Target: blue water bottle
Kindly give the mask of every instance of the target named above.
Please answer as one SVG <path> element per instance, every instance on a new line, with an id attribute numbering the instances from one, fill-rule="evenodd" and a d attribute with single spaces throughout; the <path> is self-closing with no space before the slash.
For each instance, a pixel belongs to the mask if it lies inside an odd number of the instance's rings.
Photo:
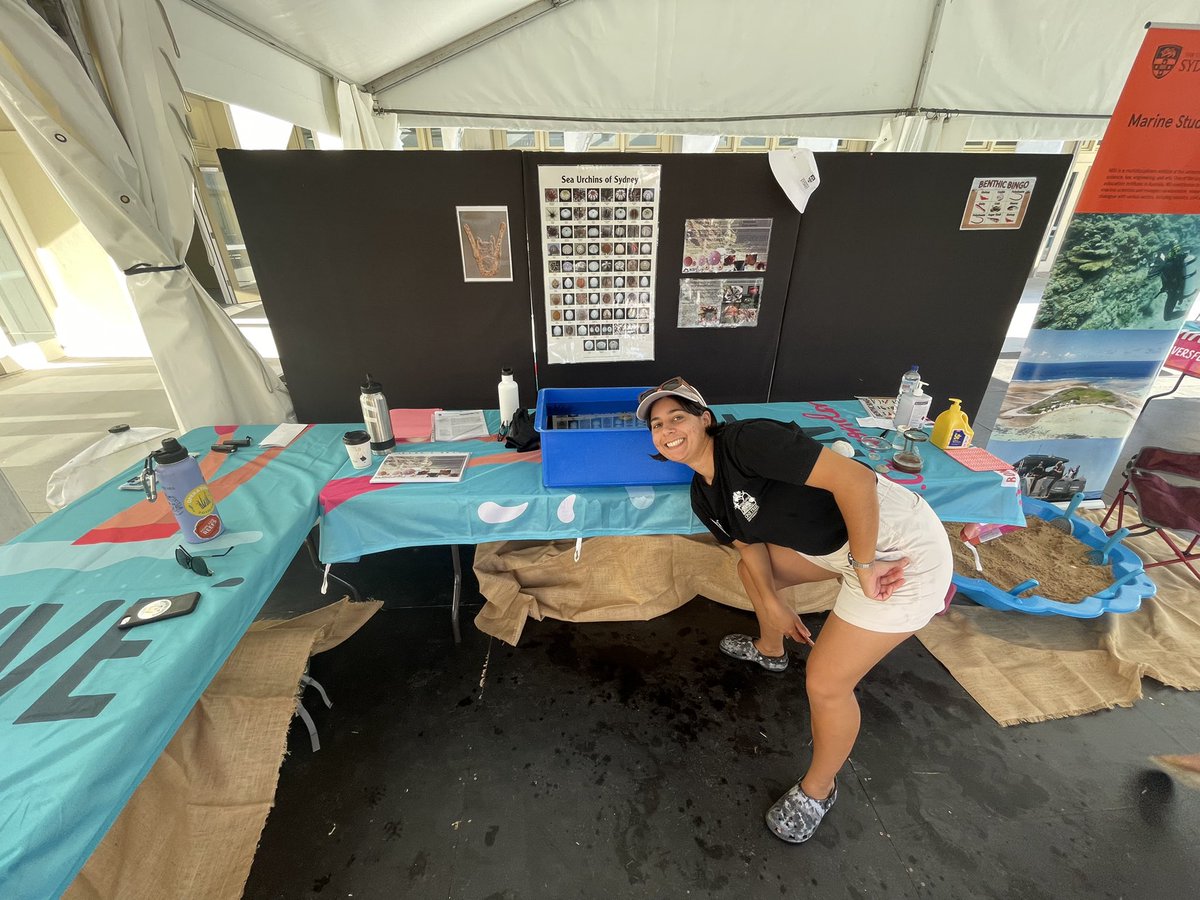
<path id="1" fill-rule="evenodd" d="M 166 497 L 171 510 L 179 525 L 184 540 L 190 543 L 204 543 L 222 534 L 223 526 L 209 487 L 202 474 L 198 463 L 174 437 L 162 440 L 162 448 L 151 453 L 155 468 L 155 475 L 159 489 Z"/>

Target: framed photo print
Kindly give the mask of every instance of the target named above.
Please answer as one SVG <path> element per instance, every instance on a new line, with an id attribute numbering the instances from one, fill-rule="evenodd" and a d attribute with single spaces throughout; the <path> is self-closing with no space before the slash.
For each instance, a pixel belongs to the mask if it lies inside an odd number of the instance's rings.
<path id="1" fill-rule="evenodd" d="M 477 207 L 456 207 L 459 236 L 465 282 L 513 281 L 507 206 L 481 206 Z"/>

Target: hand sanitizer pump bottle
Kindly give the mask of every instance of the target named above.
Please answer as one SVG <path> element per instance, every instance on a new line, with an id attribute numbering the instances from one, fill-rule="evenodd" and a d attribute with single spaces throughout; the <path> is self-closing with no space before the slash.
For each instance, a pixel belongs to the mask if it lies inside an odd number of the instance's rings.
<path id="1" fill-rule="evenodd" d="M 924 392 L 923 388 L 927 384 L 921 380 L 912 396 L 912 406 L 909 425 L 910 428 L 919 428 L 927 417 L 932 403 L 932 397 Z"/>

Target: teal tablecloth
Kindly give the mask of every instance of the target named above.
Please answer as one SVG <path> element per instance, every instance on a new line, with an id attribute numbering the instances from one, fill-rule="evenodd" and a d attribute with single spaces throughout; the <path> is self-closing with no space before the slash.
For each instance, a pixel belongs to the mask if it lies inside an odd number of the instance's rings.
<path id="1" fill-rule="evenodd" d="M 342 426 L 311 426 L 285 450 L 245 448 L 229 455 L 212 453 L 208 447 L 232 428 L 192 430 L 180 440 L 200 456 L 227 531 L 209 544 L 187 546 L 204 555 L 232 546 L 230 554 L 209 560 L 213 577 L 202 578 L 176 564 L 173 551 L 182 541 L 163 496 L 152 505 L 141 494 L 115 489 L 133 470 L 92 492 L 0 547 L 0 828 L 0 894 L 5 898 L 55 898 L 68 886 L 254 618 L 317 519 L 317 493 L 346 457 L 341 445 Z M 139 598 L 199 591 L 202 597 L 194 614 L 123 631 L 114 628 L 121 613 Z M 236 434 L 261 440 L 273 426 L 238 427 Z"/>
<path id="2" fill-rule="evenodd" d="M 545 488 L 541 482 L 541 452 L 519 454 L 493 440 L 407 445 L 399 448 L 470 452 L 472 458 L 462 482 L 449 484 L 370 485 L 372 470 L 354 470 L 347 461 L 321 493 L 321 561 L 328 563 L 351 561 L 370 553 L 410 546 L 477 543 L 502 540 L 558 540 L 607 535 L 690 534 L 706 531 L 691 512 L 688 486 Z M 887 477 L 923 495 L 943 520 L 1024 525 L 1015 478 L 1006 485 L 998 472 L 973 472 L 927 443 L 921 447 L 926 466 L 921 474 L 909 475 L 892 469 Z M 864 461 L 868 461 L 858 436 L 880 434 L 877 429 L 858 430 L 854 420 L 865 413 L 857 402 L 715 405 L 714 412 L 739 418 L 764 417 L 796 422 L 805 427 L 831 429 L 817 439 L 847 438 Z M 490 412 L 489 423 L 494 431 L 498 417 Z"/>

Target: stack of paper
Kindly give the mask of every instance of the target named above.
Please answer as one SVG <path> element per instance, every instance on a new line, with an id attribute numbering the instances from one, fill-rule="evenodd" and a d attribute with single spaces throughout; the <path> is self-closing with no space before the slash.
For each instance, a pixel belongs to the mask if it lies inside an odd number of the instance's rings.
<path id="1" fill-rule="evenodd" d="M 413 452 L 394 452 L 388 454 L 370 480 L 372 484 L 385 483 L 423 483 L 456 482 L 461 481 L 470 453 L 446 453 L 432 454 Z"/>
<path id="2" fill-rule="evenodd" d="M 433 441 L 454 441 L 472 439 L 484 439 L 490 436 L 483 410 L 461 410 L 447 411 L 441 410 L 434 413 L 433 420 Z"/>
<path id="3" fill-rule="evenodd" d="M 393 436 L 397 442 L 408 442 L 425 443 L 431 441 L 432 427 L 432 417 L 440 408 L 419 409 L 407 408 L 389 410 Z"/>
<path id="4" fill-rule="evenodd" d="M 973 471 L 1005 471 L 1013 468 L 1012 464 L 1006 462 L 982 448 L 973 447 L 947 448 L 946 453 L 964 466 Z"/>
<path id="5" fill-rule="evenodd" d="M 286 447 L 309 426 L 305 424 L 282 423 L 258 443 L 260 447 Z"/>

